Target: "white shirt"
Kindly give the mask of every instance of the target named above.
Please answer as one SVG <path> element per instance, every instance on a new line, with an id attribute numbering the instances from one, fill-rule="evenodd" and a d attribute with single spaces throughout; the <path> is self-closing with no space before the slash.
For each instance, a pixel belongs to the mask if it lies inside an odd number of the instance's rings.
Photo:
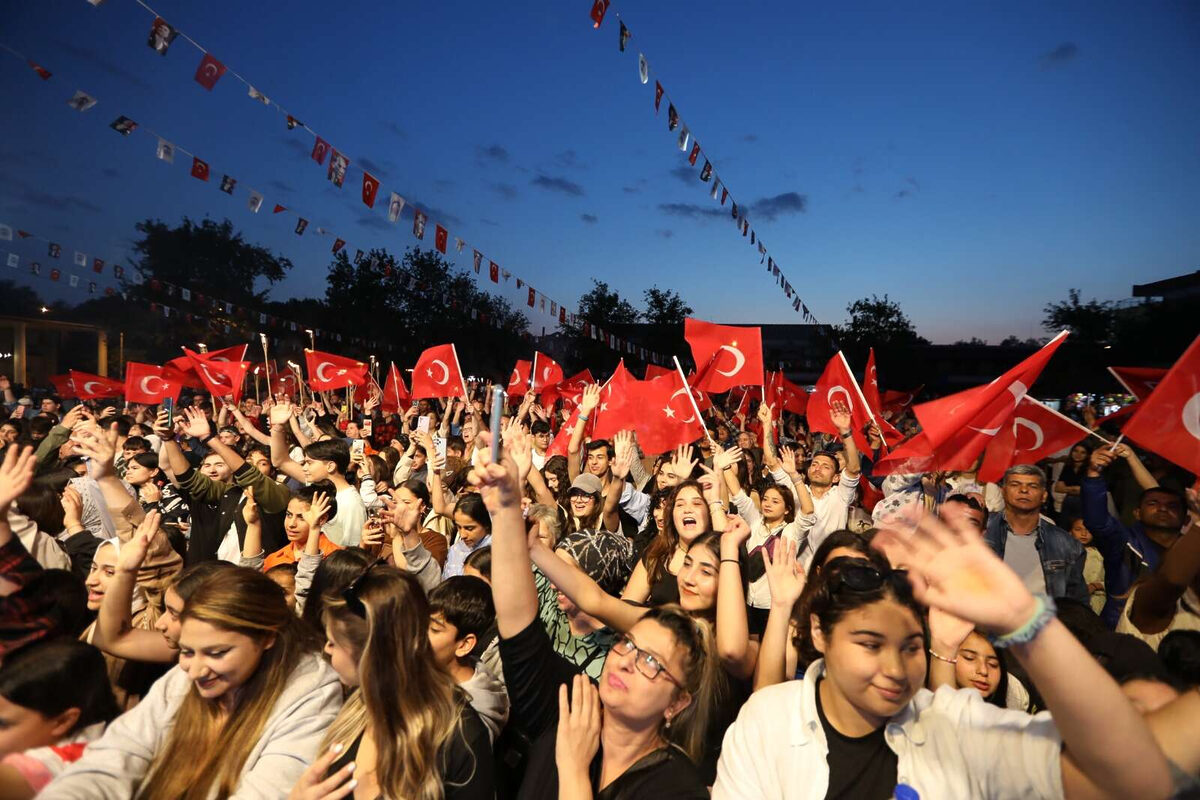
<path id="1" fill-rule="evenodd" d="M 829 534 L 846 528 L 848 520 L 848 508 L 855 501 L 860 475 L 848 476 L 843 470 L 838 481 L 821 497 L 813 496 L 815 522 L 809 535 L 809 545 L 804 554 L 803 566 L 807 569 L 815 551 Z"/>
<path id="2" fill-rule="evenodd" d="M 935 693 L 923 688 L 885 727 L 885 741 L 897 757 L 897 780 L 917 790 L 921 800 L 968 800 L 994 798 L 1062 798 L 1061 740 L 1048 712 L 1032 715 L 987 704 L 977 690 L 942 687 Z M 827 742 L 816 710 L 815 687 L 824 670 L 823 659 L 811 664 L 803 680 L 774 685 L 753 693 L 724 737 L 712 799 L 823 800 L 828 790 Z"/>
<path id="3" fill-rule="evenodd" d="M 357 546 L 361 540 L 361 533 L 365 520 L 365 507 L 358 489 L 351 486 L 336 492 L 335 499 L 337 506 L 336 514 L 321 528 L 324 533 L 333 543 L 343 547 Z"/>
<path id="4" fill-rule="evenodd" d="M 774 552 L 777 559 L 782 552 L 782 546 L 788 542 L 796 544 L 798 553 L 802 553 L 807 546 L 806 541 L 814 521 L 814 515 L 800 513 L 798 508 L 793 522 L 768 528 L 760 512 L 745 492 L 741 491 L 731 499 L 740 517 L 747 523 L 751 530 L 750 536 L 746 543 L 747 553 L 766 542 L 775 533 L 780 533 L 780 541 Z M 747 605 L 759 609 L 770 609 L 771 599 L 769 582 L 765 574 L 749 584 L 746 597 Z"/>

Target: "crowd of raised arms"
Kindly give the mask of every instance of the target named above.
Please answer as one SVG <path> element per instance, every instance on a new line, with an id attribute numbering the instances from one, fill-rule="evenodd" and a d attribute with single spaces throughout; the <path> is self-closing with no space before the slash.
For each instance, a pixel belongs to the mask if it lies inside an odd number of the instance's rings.
<path id="1" fill-rule="evenodd" d="M 1012 466 L 998 483 L 981 483 L 973 472 L 872 476 L 883 443 L 876 425 L 865 431 L 871 452 L 859 452 L 846 406 L 832 407 L 839 435 L 811 434 L 804 418 L 761 404 L 739 416 L 719 399 L 704 415 L 708 435 L 669 454 L 645 454 L 632 430 L 594 441 L 576 424 L 562 456 L 547 451 L 569 415 L 528 393 L 490 420 L 489 385 L 471 383 L 468 400 L 418 401 L 402 413 L 382 414 L 377 393 L 356 406 L 327 395 L 299 406 L 282 397 L 262 403 L 186 395 L 170 410 L 108 401 L 67 401 L 0 384 L 0 798 L 289 798 L 293 800 L 481 798 L 950 798 L 1155 798 L 1200 796 L 1200 501 L 1190 477 L 1153 455 L 1088 437 L 1049 462 Z M 581 423 L 596 411 L 601 391 L 590 385 L 577 403 Z M 889 421 L 911 437 L 917 420 L 904 411 Z"/>

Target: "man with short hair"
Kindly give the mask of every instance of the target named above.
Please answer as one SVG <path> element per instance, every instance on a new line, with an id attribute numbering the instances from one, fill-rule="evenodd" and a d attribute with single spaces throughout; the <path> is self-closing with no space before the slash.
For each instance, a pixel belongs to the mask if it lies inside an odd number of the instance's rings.
<path id="1" fill-rule="evenodd" d="M 953 527 L 961 523 L 982 534 L 986 527 L 988 515 L 987 510 L 977 498 L 966 494 L 952 494 L 943 501 L 938 509 L 938 517 Z"/>
<path id="2" fill-rule="evenodd" d="M 61 415 L 61 407 L 62 403 L 60 398 L 55 395 L 50 395 L 42 398 L 40 406 L 40 413 L 43 415 L 53 416 L 57 420 Z"/>
<path id="3" fill-rule="evenodd" d="M 1004 511 L 993 515 L 988 523 L 984 537 L 995 553 L 1019 575 L 1031 592 L 1057 598 L 1067 598 L 1088 606 L 1089 595 L 1083 573 L 1085 554 L 1083 546 L 1068 533 L 1040 515 L 1047 493 L 1045 473 L 1037 466 L 1025 464 L 1011 467 L 1004 473 L 1001 484 L 1005 505 Z"/>
<path id="4" fill-rule="evenodd" d="M 545 462 L 547 457 L 546 453 L 551 441 L 551 433 L 548 421 L 541 419 L 535 419 L 530 427 L 532 449 L 531 454 L 533 468 L 540 470 L 544 468 Z"/>
<path id="5" fill-rule="evenodd" d="M 846 528 L 850 506 L 856 498 L 861 470 L 859 455 L 852 432 L 852 418 L 848 407 L 843 403 L 834 403 L 830 410 L 831 420 L 838 430 L 844 448 L 845 468 L 840 468 L 836 455 L 822 451 L 813 455 L 807 470 L 808 483 L 814 507 L 816 522 L 809 535 L 807 545 L 804 549 L 805 566 L 825 538 L 832 532 Z"/>

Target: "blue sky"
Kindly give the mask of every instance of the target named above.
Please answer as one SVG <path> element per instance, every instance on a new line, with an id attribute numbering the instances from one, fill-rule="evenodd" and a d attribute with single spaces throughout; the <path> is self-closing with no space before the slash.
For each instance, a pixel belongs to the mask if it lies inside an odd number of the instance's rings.
<path id="1" fill-rule="evenodd" d="M 111 261 L 125 256 L 140 218 L 229 217 L 247 238 L 292 258 L 295 268 L 273 297 L 322 295 L 332 239 L 313 235 L 316 225 L 330 228 L 356 248 L 387 247 L 398 252 L 414 242 L 408 219 L 389 227 L 383 201 L 371 212 L 359 202 L 360 163 L 371 162 L 384 187 L 417 202 L 461 237 L 555 300 L 573 304 L 595 276 L 636 300 L 651 284 L 678 290 L 703 318 L 724 322 L 798 322 L 798 316 L 729 219 L 705 213 L 716 207 L 667 129 L 666 112 L 653 114 L 653 79 L 659 78 L 739 204 L 750 205 L 756 230 L 819 320 L 841 322 L 847 302 L 872 292 L 890 294 L 933 341 L 1041 335 L 1041 307 L 1075 287 L 1102 299 L 1128 298 L 1130 286 L 1200 268 L 1200 91 L 1200 7 L 1189 3 L 896 4 L 672 3 L 615 6 L 634 34 L 625 53 L 618 53 L 616 16 L 594 31 L 587 2 L 294 3 L 163 3 L 156 11 L 351 157 L 350 178 L 340 191 L 308 157 L 314 140 L 246 96 L 246 87 L 227 74 L 210 93 L 192 81 L 201 54 L 180 37 L 163 58 L 145 45 L 152 16 L 131 0 L 6 3 L 0 40 L 56 73 L 44 83 L 17 59 L 0 53 L 0 104 L 7 120 L 0 148 L 0 221 L 63 242 L 65 270 L 75 248 Z M 150 135 L 119 136 L 106 126 L 123 113 L 211 163 L 212 181 L 194 180 L 181 153 L 173 166 L 156 160 Z M 50 297 L 79 298 L 81 294 L 23 274 L 4 272 Z M 98 97 L 99 105 L 81 115 L 64 104 L 76 88 Z M 276 201 L 310 218 L 309 234 L 295 236 L 295 216 L 269 213 Z M 45 245 L 24 242 L 11 249 L 46 266 Z M 247 186 L 267 195 L 259 215 L 246 209 Z M 232 199 L 216 188 L 224 172 L 240 181 Z M 638 51 L 651 62 L 651 83 L 637 81 Z M 510 282 L 505 295 L 517 305 L 525 298 Z M 552 324 L 546 315 L 529 313 L 536 326 Z"/>

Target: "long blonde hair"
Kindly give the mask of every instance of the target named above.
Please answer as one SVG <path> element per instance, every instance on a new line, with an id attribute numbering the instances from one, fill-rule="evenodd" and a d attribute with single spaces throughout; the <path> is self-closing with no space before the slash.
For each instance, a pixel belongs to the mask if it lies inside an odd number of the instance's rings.
<path id="1" fill-rule="evenodd" d="M 303 656 L 316 651 L 317 641 L 287 606 L 282 588 L 256 570 L 236 567 L 216 571 L 202 581 L 187 600 L 180 620 L 185 624 L 190 618 L 264 642 L 274 637 L 274 643 L 264 651 L 254 673 L 239 690 L 236 703 L 226 717 L 216 701 L 203 699 L 193 688 L 185 696 L 173 720 L 167 741 L 155 756 L 146 779 L 135 796 L 143 800 L 204 800 L 214 792 L 219 799 L 229 797 L 238 787 L 245 761 L 257 742 L 288 679 Z"/>
<path id="2" fill-rule="evenodd" d="M 326 596 L 324 618 L 334 637 L 358 659 L 360 684 L 327 732 L 322 750 L 335 742 L 350 743 L 370 727 L 378 755 L 376 774 L 382 796 L 410 800 L 440 800 L 444 796 L 442 755 L 449 739 L 459 731 L 466 700 L 450 675 L 435 663 L 428 638 L 429 606 L 423 591 L 412 575 L 392 567 L 374 566 L 348 590 L 361 602 L 363 616 L 341 594 Z"/>

